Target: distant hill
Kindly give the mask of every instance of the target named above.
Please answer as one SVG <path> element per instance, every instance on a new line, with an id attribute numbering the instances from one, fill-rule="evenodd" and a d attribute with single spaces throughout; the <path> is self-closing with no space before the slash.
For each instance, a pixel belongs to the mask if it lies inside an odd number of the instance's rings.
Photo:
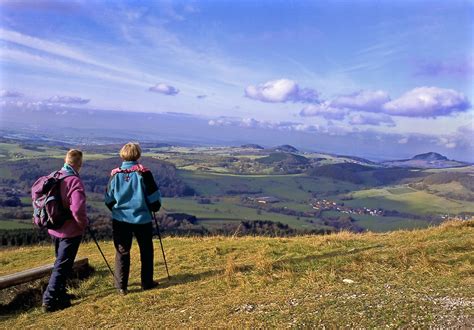
<path id="1" fill-rule="evenodd" d="M 453 160 L 449 160 L 447 157 L 435 152 L 429 152 L 427 153 L 419 154 L 410 159 L 389 161 L 382 162 L 383 165 L 394 167 L 399 167 L 422 168 L 443 168 L 462 167 L 470 164 L 467 163 Z"/>
<path id="2" fill-rule="evenodd" d="M 448 158 L 438 153 L 434 152 L 427 152 L 429 153 L 420 154 L 413 157 L 412 160 L 417 160 L 436 161 L 447 161 L 448 159 Z"/>
<path id="3" fill-rule="evenodd" d="M 271 149 L 272 150 L 276 152 L 281 152 L 296 153 L 300 151 L 296 148 L 290 145 L 279 145 L 281 146 L 277 146 Z"/>
<path id="4" fill-rule="evenodd" d="M 327 177 L 338 180 L 350 182 L 354 183 L 359 184 L 364 182 L 363 178 L 358 173 L 363 172 L 369 171 L 374 169 L 371 167 L 354 163 L 339 163 L 337 164 L 332 164 L 324 165 L 312 168 L 306 173 L 309 175 L 315 177 Z"/>
<path id="5" fill-rule="evenodd" d="M 374 162 L 364 158 L 355 156 L 338 155 L 335 157 L 346 158 L 352 160 L 362 165 L 366 164 L 371 165 L 378 165 L 378 163 L 376 162 Z"/>
<path id="6" fill-rule="evenodd" d="M 290 153 L 280 152 L 273 152 L 275 153 L 271 153 L 269 156 L 263 157 L 258 159 L 257 162 L 264 164 L 270 165 L 272 164 L 283 163 L 287 165 L 306 165 L 310 163 L 309 159 L 303 156 Z"/>
<path id="7" fill-rule="evenodd" d="M 443 172 L 431 174 L 418 181 L 411 184 L 411 187 L 418 189 L 425 190 L 435 194 L 453 199 L 470 201 L 474 203 L 474 173 L 466 172 L 443 171 Z"/>
<path id="8" fill-rule="evenodd" d="M 242 147 L 240 148 L 255 149 L 261 150 L 265 149 L 265 148 L 257 144 L 245 144 L 240 146 Z"/>
<path id="9" fill-rule="evenodd" d="M 339 163 L 335 164 L 330 164 L 314 167 L 307 171 L 307 175 L 314 177 L 326 177 L 342 181 L 350 182 L 356 184 L 365 184 L 371 186 L 380 186 L 390 184 L 394 184 L 403 183 L 407 181 L 411 181 L 417 178 L 426 176 L 427 175 L 419 171 L 413 171 L 408 168 L 388 168 L 384 167 L 363 165 L 355 163 Z"/>

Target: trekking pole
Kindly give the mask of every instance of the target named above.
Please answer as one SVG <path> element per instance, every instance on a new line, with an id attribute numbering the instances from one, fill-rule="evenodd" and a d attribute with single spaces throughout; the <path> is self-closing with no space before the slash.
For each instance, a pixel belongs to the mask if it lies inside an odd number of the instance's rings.
<path id="1" fill-rule="evenodd" d="M 114 279 L 115 281 L 115 276 L 108 262 L 99 245 L 94 233 L 93 233 L 92 229 L 88 226 L 89 232 L 97 247 L 105 262 L 110 272 Z"/>
<path id="2" fill-rule="evenodd" d="M 156 218 L 155 214 L 153 211 L 152 215 L 156 226 L 157 232 L 159 239 L 162 252 L 165 266 L 168 278 L 168 281 L 170 281 L 170 277 L 166 260 L 165 253 L 163 246 L 160 232 L 158 222 Z"/>

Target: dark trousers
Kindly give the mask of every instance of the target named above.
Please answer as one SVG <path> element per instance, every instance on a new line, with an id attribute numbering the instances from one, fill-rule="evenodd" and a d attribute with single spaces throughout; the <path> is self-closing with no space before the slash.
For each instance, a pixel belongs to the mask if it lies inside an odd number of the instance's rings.
<path id="1" fill-rule="evenodd" d="M 135 235 L 140 249 L 141 269 L 141 286 L 144 288 L 148 288 L 152 286 L 153 282 L 153 263 L 154 253 L 152 237 L 153 237 L 153 230 L 152 223 L 142 224 L 133 224 L 121 221 L 113 220 L 113 240 L 116 251 L 115 260 L 115 284 L 118 289 L 127 289 L 130 269 L 130 251 L 132 243 L 133 234 Z"/>
<path id="2" fill-rule="evenodd" d="M 53 237 L 53 241 L 55 246 L 55 254 L 56 258 L 51 276 L 46 290 L 43 295 L 43 304 L 53 306 L 61 303 L 67 299 L 66 294 L 66 279 L 70 276 L 78 249 L 82 239 L 82 236 L 71 238 L 59 238 Z"/>

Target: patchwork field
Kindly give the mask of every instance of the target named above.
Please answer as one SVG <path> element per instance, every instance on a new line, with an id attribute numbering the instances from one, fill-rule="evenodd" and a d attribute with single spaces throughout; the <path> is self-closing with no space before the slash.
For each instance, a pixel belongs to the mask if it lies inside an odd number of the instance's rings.
<path id="1" fill-rule="evenodd" d="M 145 148 L 144 156 L 152 157 L 175 168 L 175 182 L 180 181 L 194 192 L 187 196 L 176 196 L 177 192 L 164 199 L 162 213 L 184 213 L 196 216 L 199 224 L 207 228 L 217 228 L 223 224 L 257 220 L 279 222 L 295 229 L 315 229 L 328 228 L 326 218 L 344 218 L 349 214 L 354 224 L 359 228 L 378 232 L 404 228 L 411 229 L 424 227 L 441 222 L 442 217 L 474 213 L 474 202 L 456 198 L 465 195 L 467 199 L 473 192 L 459 180 L 415 189 L 410 184 L 428 175 L 441 173 L 474 173 L 472 167 L 437 170 L 407 170 L 403 172 L 386 172 L 382 167 L 343 157 L 318 153 L 301 153 L 295 154 L 256 149 L 235 147 L 186 147 L 166 146 Z M 62 158 L 66 148 L 3 142 L 0 146 L 0 201 L 8 202 L 11 194 L 18 194 L 21 207 L 1 207 L 0 212 L 0 229 L 16 229 L 25 228 L 25 224 L 15 221 L 4 221 L 29 217 L 31 200 L 27 191 L 31 181 L 31 170 L 26 167 L 20 171 L 8 164 L 20 164 L 26 160 L 39 158 L 52 159 Z M 91 214 L 101 214 L 107 217 L 109 213 L 103 203 L 103 190 L 106 184 L 106 177 L 99 177 L 91 168 L 105 175 L 115 163 L 104 168 L 103 161 L 116 156 L 115 146 L 92 146 L 90 151 L 85 152 L 85 175 L 90 182 L 101 182 L 92 186 L 94 191 L 87 191 Z M 349 165 L 340 169 L 344 174 L 338 177 L 339 169 L 314 175 L 304 171 L 304 166 L 337 166 L 342 164 Z M 244 199 L 261 196 L 273 197 L 277 202 L 264 206 L 258 203 L 243 203 Z M 316 212 L 312 203 L 325 200 L 331 207 Z M 378 209 L 393 212 L 387 215 L 371 215 L 364 209 Z M 404 182 L 398 182 L 400 176 L 407 175 Z M 381 185 L 381 179 L 393 183 Z M 201 198 L 207 198 L 210 202 L 202 203 Z M 240 171 L 253 171 L 253 173 L 237 173 Z"/>

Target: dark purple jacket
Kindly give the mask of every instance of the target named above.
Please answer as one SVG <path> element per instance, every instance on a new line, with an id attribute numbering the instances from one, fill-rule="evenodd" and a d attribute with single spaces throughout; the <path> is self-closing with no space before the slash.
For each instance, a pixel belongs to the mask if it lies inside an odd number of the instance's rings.
<path id="1" fill-rule="evenodd" d="M 83 235 L 88 224 L 86 209 L 86 198 L 84 186 L 79 176 L 68 176 L 62 180 L 60 188 L 63 205 L 71 210 L 72 215 L 72 219 L 67 220 L 61 228 L 57 229 L 49 229 L 48 233 L 53 236 L 60 238 L 70 238 Z M 69 165 L 65 165 L 61 171 L 76 173 Z"/>

